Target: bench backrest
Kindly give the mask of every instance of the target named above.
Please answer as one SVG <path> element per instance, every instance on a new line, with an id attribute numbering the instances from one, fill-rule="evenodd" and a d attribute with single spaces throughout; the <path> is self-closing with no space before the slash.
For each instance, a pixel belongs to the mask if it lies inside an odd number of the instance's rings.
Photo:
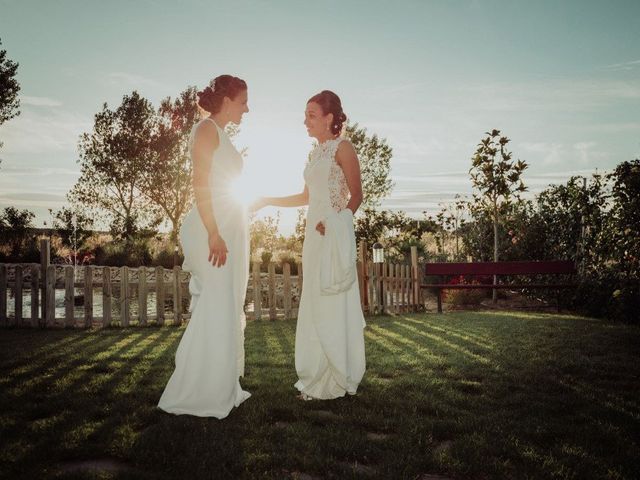
<path id="1" fill-rule="evenodd" d="M 425 275 L 499 275 L 554 274 L 576 274 L 575 264 L 571 261 L 511 261 L 509 262 L 485 262 L 463 263 L 427 263 L 425 266 Z"/>

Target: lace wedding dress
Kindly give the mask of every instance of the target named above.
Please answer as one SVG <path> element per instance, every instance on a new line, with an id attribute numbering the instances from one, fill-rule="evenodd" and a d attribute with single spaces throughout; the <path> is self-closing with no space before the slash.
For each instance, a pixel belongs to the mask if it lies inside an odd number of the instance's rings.
<path id="1" fill-rule="evenodd" d="M 312 152 L 304 173 L 304 177 L 309 193 L 309 204 L 303 250 L 303 284 L 297 323 L 295 349 L 295 362 L 299 380 L 295 385 L 303 394 L 316 399 L 331 399 L 355 393 L 365 371 L 364 327 L 365 323 L 361 307 L 357 279 L 347 291 L 331 295 L 321 294 L 320 265 L 323 237 L 315 229 L 317 223 L 327 218 L 329 214 L 343 210 L 349 201 L 349 191 L 343 171 L 336 161 L 335 155 L 342 138 L 336 138 L 318 145 Z"/>

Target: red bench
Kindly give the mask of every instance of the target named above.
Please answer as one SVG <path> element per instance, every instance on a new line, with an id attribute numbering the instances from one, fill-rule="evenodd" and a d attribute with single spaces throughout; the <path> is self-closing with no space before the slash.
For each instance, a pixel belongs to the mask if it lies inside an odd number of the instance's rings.
<path id="1" fill-rule="evenodd" d="M 438 276 L 442 277 L 459 276 L 496 276 L 515 275 L 521 276 L 544 275 L 567 275 L 572 276 L 577 272 L 573 261 L 512 261 L 510 262 L 486 262 L 464 263 L 429 263 L 425 265 L 425 276 Z M 544 288 L 557 289 L 557 308 L 560 309 L 560 298 L 559 293 L 560 289 L 576 287 L 570 276 L 570 283 L 552 283 L 548 284 L 536 283 L 526 284 L 522 283 L 474 284 L 449 284 L 442 280 L 434 284 L 421 284 L 420 288 L 433 288 L 437 290 L 438 313 L 442 313 L 442 291 L 450 289 L 536 289 Z"/>

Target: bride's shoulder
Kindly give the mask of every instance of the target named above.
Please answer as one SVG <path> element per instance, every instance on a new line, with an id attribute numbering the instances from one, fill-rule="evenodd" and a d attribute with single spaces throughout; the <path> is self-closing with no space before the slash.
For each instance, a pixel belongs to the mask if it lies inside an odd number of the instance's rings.
<path id="1" fill-rule="evenodd" d="M 355 152 L 355 148 L 352 143 L 348 138 L 339 137 L 337 140 L 336 154 L 350 154 Z"/>

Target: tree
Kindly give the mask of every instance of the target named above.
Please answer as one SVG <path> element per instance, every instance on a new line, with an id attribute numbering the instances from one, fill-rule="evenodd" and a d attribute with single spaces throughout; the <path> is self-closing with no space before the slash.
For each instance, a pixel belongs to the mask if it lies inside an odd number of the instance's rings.
<path id="1" fill-rule="evenodd" d="M 18 96 L 20 89 L 19 83 L 16 79 L 17 69 L 19 64 L 6 58 L 6 50 L 0 50 L 0 125 L 20 114 L 19 107 L 20 104 Z M 4 143 L 0 141 L 0 149 Z M 2 44 L 0 39 L 0 46 Z"/>
<path id="2" fill-rule="evenodd" d="M 193 195 L 191 182 L 192 168 L 189 152 L 189 139 L 191 130 L 199 115 L 196 87 L 188 87 L 173 102 L 170 97 L 163 100 L 158 110 L 158 122 L 157 129 L 152 139 L 152 148 L 153 154 L 145 157 L 149 164 L 143 170 L 141 191 L 153 206 L 157 215 L 167 219 L 171 225 L 170 239 L 173 244 L 177 243 L 177 239 L 181 221 L 192 202 Z"/>
<path id="3" fill-rule="evenodd" d="M 77 212 L 67 207 L 63 207 L 54 213 L 52 209 L 49 209 L 50 214 L 54 216 L 53 224 L 52 225 L 56 232 L 60 237 L 63 245 L 77 251 L 82 248 L 83 243 L 93 234 L 91 229 L 93 222 L 92 218 L 81 212 Z"/>
<path id="4" fill-rule="evenodd" d="M 263 260 L 268 257 L 267 261 L 270 260 L 276 247 L 276 244 L 278 240 L 278 230 L 280 218 L 278 213 L 277 217 L 267 216 L 263 219 L 255 219 L 251 222 L 249 231 L 250 237 L 250 246 L 251 252 L 256 252 L 259 247 L 262 247 L 263 251 L 262 256 Z"/>
<path id="5" fill-rule="evenodd" d="M 346 126 L 346 135 L 350 140 L 356 150 L 360 163 L 362 181 L 363 197 L 363 208 L 374 208 L 380 205 L 380 201 L 390 194 L 393 187 L 393 181 L 389 178 L 390 172 L 390 163 L 392 156 L 392 148 L 388 146 L 385 139 L 381 139 L 375 134 L 368 136 L 365 128 L 359 128 L 358 123 Z"/>
<path id="6" fill-rule="evenodd" d="M 613 172 L 607 175 L 607 179 L 612 182 L 611 192 L 612 206 L 607 218 L 608 242 L 607 249 L 610 253 L 611 258 L 619 265 L 619 270 L 626 281 L 638 280 L 640 276 L 640 159 L 620 163 Z"/>
<path id="7" fill-rule="evenodd" d="M 21 255 L 24 244 L 28 237 L 29 231 L 33 226 L 33 221 L 36 215 L 27 209 L 22 210 L 12 207 L 6 207 L 0 217 L 0 241 L 4 244 L 8 244 L 10 251 L 10 258 L 16 259 Z"/>
<path id="8" fill-rule="evenodd" d="M 147 199 L 142 192 L 146 170 L 154 154 L 151 144 L 156 128 L 156 119 L 151 104 L 135 91 L 129 95 L 125 95 L 120 106 L 115 110 L 110 110 L 105 102 L 101 112 L 95 115 L 94 132 L 81 134 L 79 145 L 81 176 L 67 197 L 80 210 L 84 209 L 94 218 L 106 220 L 110 224 L 111 233 L 117 238 L 124 239 L 127 244 L 131 243 L 134 235 L 144 229 L 157 227 L 159 221 Z"/>
<path id="9" fill-rule="evenodd" d="M 523 160 L 511 161 L 512 153 L 507 151 L 505 147 L 510 140 L 505 136 L 501 136 L 500 130 L 494 129 L 490 132 L 486 132 L 487 137 L 480 142 L 472 160 L 472 166 L 469 171 L 474 189 L 473 195 L 474 203 L 482 210 L 488 213 L 493 223 L 493 232 L 494 246 L 493 259 L 497 262 L 499 258 L 499 227 L 501 220 L 501 216 L 508 208 L 511 202 L 520 198 L 519 194 L 527 190 L 521 179 L 522 173 L 528 166 Z M 497 302 L 497 290 L 493 289 L 493 302 Z M 494 283 L 498 280 L 494 275 Z"/>

